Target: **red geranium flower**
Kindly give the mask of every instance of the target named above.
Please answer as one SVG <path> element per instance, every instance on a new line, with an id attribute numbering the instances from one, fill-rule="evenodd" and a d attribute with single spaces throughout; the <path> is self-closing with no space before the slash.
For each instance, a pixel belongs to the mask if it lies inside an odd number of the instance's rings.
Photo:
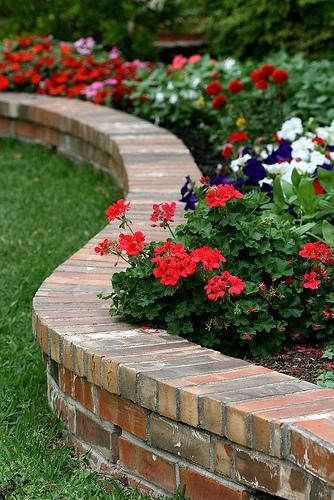
<path id="1" fill-rule="evenodd" d="M 196 263 L 193 262 L 189 254 L 183 246 L 182 244 L 176 244 L 172 242 L 165 242 L 164 244 L 155 248 L 154 252 L 155 256 L 150 261 L 156 264 L 153 270 L 153 274 L 156 278 L 160 278 L 161 283 L 167 286 L 175 286 L 181 278 L 185 278 L 195 273 L 196 269 Z"/>
<path id="2" fill-rule="evenodd" d="M 303 285 L 304 288 L 308 288 L 314 290 L 318 288 L 321 283 L 321 280 L 317 279 L 317 273 L 313 271 L 309 272 L 311 273 L 305 273 L 304 277 L 305 279 L 305 281 Z"/>
<path id="3" fill-rule="evenodd" d="M 224 145 L 222 149 L 221 154 L 224 158 L 228 158 L 230 157 L 234 150 L 234 148 L 233 144 L 228 143 Z"/>
<path id="4" fill-rule="evenodd" d="M 227 291 L 233 295 L 240 295 L 246 287 L 243 281 L 239 277 L 231 275 L 229 272 L 225 271 L 220 275 L 215 276 L 209 280 L 206 286 L 204 287 L 209 300 L 213 300 L 215 301 L 225 296 Z"/>
<path id="5" fill-rule="evenodd" d="M 220 94 L 213 99 L 212 103 L 212 107 L 215 109 L 220 109 L 225 106 L 226 102 L 226 98 L 224 94 Z"/>
<path id="6" fill-rule="evenodd" d="M 221 254 L 218 249 L 213 250 L 213 249 L 207 246 L 206 246 L 193 250 L 190 255 L 192 262 L 196 263 L 201 263 L 204 269 L 211 271 L 214 269 L 219 269 L 220 265 L 220 262 L 226 262 L 226 260 Z"/>
<path id="7" fill-rule="evenodd" d="M 118 249 L 125 251 L 128 256 L 136 256 L 142 251 L 145 244 L 145 237 L 142 232 L 135 232 L 132 236 L 132 234 L 128 235 L 121 233 L 119 237 Z"/>
<path id="8" fill-rule="evenodd" d="M 229 142 L 232 143 L 243 142 L 249 139 L 249 137 L 245 132 L 241 131 L 237 131 L 237 132 L 231 134 L 229 138 Z"/>
<path id="9" fill-rule="evenodd" d="M 274 83 L 279 85 L 284 83 L 287 82 L 288 78 L 288 73 L 286 70 L 280 69 L 275 69 L 271 76 Z"/>
<path id="10" fill-rule="evenodd" d="M 221 92 L 222 88 L 222 86 L 219 81 L 212 81 L 214 82 L 210 82 L 206 87 L 205 92 L 209 95 L 217 95 Z"/>
<path id="11" fill-rule="evenodd" d="M 262 91 L 267 89 L 268 87 L 268 82 L 264 79 L 260 79 L 262 80 L 258 80 L 255 84 L 255 85 L 257 89 Z"/>
<path id="12" fill-rule="evenodd" d="M 258 82 L 259 80 L 263 79 L 263 76 L 261 70 L 257 68 L 258 69 L 254 69 L 250 74 L 250 77 L 254 83 Z"/>
<path id="13" fill-rule="evenodd" d="M 243 85 L 241 81 L 237 80 L 232 80 L 228 85 L 228 91 L 232 93 L 238 93 L 242 91 L 243 89 Z"/>
<path id="14" fill-rule="evenodd" d="M 260 69 L 261 75 L 263 79 L 266 79 L 270 77 L 274 71 L 275 69 L 274 65 L 268 64 L 264 64 Z"/>
<path id="15" fill-rule="evenodd" d="M 305 244 L 299 252 L 299 254 L 301 257 L 321 262 L 326 265 L 332 265 L 332 253 L 331 249 L 328 245 L 318 241 L 316 242 L 310 242 Z"/>
<path id="16" fill-rule="evenodd" d="M 2 91 L 6 90 L 9 86 L 9 78 L 5 75 L 0 75 L 0 91 Z"/>
<path id="17" fill-rule="evenodd" d="M 177 203 L 174 202 L 170 203 L 166 203 L 154 204 L 153 207 L 153 212 L 150 219 L 153 222 L 161 221 L 162 222 L 172 222 L 172 218 L 174 217 L 176 209 L 176 204 Z"/>
<path id="18" fill-rule="evenodd" d="M 315 181 L 313 183 L 314 190 L 317 196 L 321 195 L 326 193 L 326 192 L 320 183 L 318 179 L 315 179 Z"/>
<path id="19" fill-rule="evenodd" d="M 129 210 L 130 206 L 130 203 L 125 203 L 124 199 L 120 199 L 115 203 L 109 206 L 106 211 L 107 218 L 107 222 L 111 222 L 115 220 L 116 219 L 120 219 L 124 217 L 125 213 Z"/>
<path id="20" fill-rule="evenodd" d="M 226 184 L 225 186 L 221 184 L 210 189 L 205 197 L 204 201 L 208 206 L 209 208 L 218 207 L 224 207 L 229 200 L 233 198 L 242 199 L 243 195 L 231 185 Z"/>

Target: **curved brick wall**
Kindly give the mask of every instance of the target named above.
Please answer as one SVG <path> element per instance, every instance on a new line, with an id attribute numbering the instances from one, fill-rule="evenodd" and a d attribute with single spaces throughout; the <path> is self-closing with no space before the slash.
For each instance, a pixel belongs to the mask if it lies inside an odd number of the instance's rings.
<path id="1" fill-rule="evenodd" d="M 334 391 L 319 388 L 309 383 L 203 348 L 162 331 L 135 328 L 118 318 L 109 316 L 107 302 L 97 299 L 96 294 L 110 287 L 110 274 L 115 271 L 113 258 L 101 258 L 93 253 L 92 247 L 100 239 L 111 235 L 111 227 L 107 227 L 55 271 L 40 287 L 33 301 L 33 328 L 36 339 L 41 345 L 47 369 L 50 404 L 67 426 L 69 439 L 81 453 L 88 450 L 91 463 L 98 470 L 116 473 L 130 481 L 139 480 L 142 486 L 160 492 L 173 493 L 179 485 L 186 485 L 186 493 L 193 500 L 263 498 L 263 492 L 285 499 L 332 499 L 334 477 Z M 0 133 L 53 145 L 60 151 L 75 158 L 86 159 L 96 167 L 110 173 L 127 192 L 133 206 L 132 220 L 152 238 L 164 237 L 156 230 L 148 225 L 152 202 L 176 199 L 185 174 L 198 177 L 198 169 L 181 141 L 166 131 L 133 116 L 84 102 L 19 94 L 0 94 Z"/>

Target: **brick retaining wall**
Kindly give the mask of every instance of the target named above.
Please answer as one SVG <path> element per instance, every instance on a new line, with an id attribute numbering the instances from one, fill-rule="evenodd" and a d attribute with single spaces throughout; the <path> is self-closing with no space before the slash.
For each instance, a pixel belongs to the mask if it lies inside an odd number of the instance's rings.
<path id="1" fill-rule="evenodd" d="M 162 493 L 174 493 L 178 486 L 186 485 L 186 494 L 193 500 L 225 500 L 263 498 L 263 493 L 286 499 L 334 499 L 334 392 L 274 371 L 220 354 L 159 330 L 136 328 L 117 317 L 109 317 L 108 302 L 97 299 L 96 294 L 110 289 L 110 277 L 115 270 L 113 257 L 101 258 L 92 251 L 96 243 L 112 233 L 109 225 L 63 264 L 59 266 L 41 286 L 33 301 L 33 329 L 36 339 L 41 345 L 47 371 L 49 403 L 66 425 L 69 439 L 80 453 L 88 453 L 92 466 L 97 470 L 113 473 L 130 481 L 140 481 L 141 487 Z M 0 134 L 45 143 L 76 159 L 83 159 L 112 176 L 126 192 L 133 207 L 131 216 L 137 230 L 144 230 L 149 238 L 163 238 L 163 234 L 148 225 L 152 203 L 177 199 L 185 174 L 197 179 L 200 173 L 182 142 L 170 133 L 147 122 L 121 112 L 79 101 L 28 95 L 1 93 L 0 98 Z M 180 208 L 178 218 L 183 216 Z"/>

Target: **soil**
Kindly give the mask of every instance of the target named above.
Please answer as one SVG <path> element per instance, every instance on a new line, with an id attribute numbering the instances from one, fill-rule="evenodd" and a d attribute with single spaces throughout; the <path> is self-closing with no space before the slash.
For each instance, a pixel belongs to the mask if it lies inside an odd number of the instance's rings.
<path id="1" fill-rule="evenodd" d="M 326 348 L 325 344 L 309 345 L 304 344 L 293 346 L 285 347 L 281 352 L 277 353 L 272 357 L 262 357 L 258 356 L 251 359 L 250 361 L 255 364 L 267 367 L 277 371 L 315 384 L 320 373 L 324 371 L 330 371 L 334 369 L 334 361 L 327 358 L 321 358 Z"/>
<path id="2" fill-rule="evenodd" d="M 218 165 L 222 163 L 222 159 L 219 155 L 214 153 L 213 147 L 205 136 L 197 131 L 196 129 L 172 128 L 171 131 L 181 139 L 191 152 L 194 159 L 204 176 L 208 176 L 212 177 L 216 174 Z M 187 175 L 186 171 L 184 175 Z"/>

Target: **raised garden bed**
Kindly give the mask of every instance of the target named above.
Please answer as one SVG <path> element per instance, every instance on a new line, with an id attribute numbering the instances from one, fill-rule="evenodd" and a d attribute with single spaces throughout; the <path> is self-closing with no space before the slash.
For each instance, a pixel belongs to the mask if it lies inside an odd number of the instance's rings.
<path id="1" fill-rule="evenodd" d="M 186 485 L 186 494 L 192 498 L 249 498 L 265 492 L 282 498 L 301 499 L 330 499 L 333 485 L 333 392 L 273 371 L 198 346 L 163 331 L 136 328 L 108 315 L 108 304 L 97 299 L 95 291 L 109 288 L 115 259 L 101 260 L 92 250 L 98 241 L 111 235 L 108 227 L 62 265 L 43 283 L 34 300 L 34 333 L 42 348 L 47 368 L 50 404 L 68 426 L 70 440 L 83 452 L 88 451 L 93 466 L 103 472 L 117 469 L 157 491 L 174 493 L 178 485 Z M 85 159 L 114 176 L 126 191 L 134 209 L 135 227 L 142 228 L 149 218 L 152 202 L 177 199 L 184 169 L 195 178 L 200 174 L 183 144 L 169 133 L 137 118 L 83 102 L 15 94 L 2 94 L 0 101 L 0 129 L 2 134 L 25 138 L 53 145 L 66 154 Z M 152 238 L 158 238 L 157 230 L 144 228 Z M 159 183 L 156 176 L 157 165 L 162 168 Z"/>

